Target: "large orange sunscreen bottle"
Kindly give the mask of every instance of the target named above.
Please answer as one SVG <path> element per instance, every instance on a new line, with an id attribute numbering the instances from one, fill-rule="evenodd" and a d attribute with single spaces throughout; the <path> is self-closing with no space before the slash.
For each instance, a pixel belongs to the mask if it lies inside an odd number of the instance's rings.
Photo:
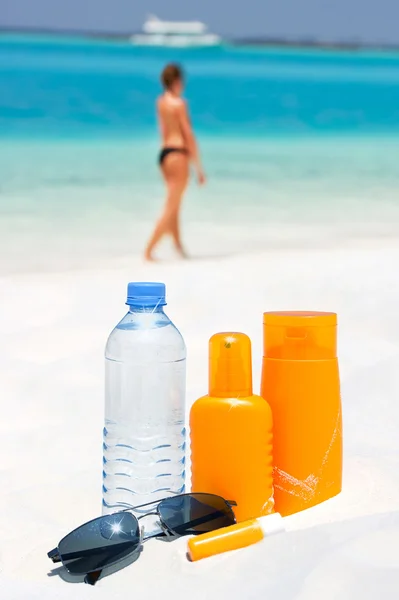
<path id="1" fill-rule="evenodd" d="M 289 515 L 313 506 L 338 494 L 342 485 L 342 422 L 338 363 L 336 351 L 337 331 L 336 313 L 308 312 L 264 312 L 264 352 L 262 374 L 261 393 L 271 406 L 274 425 L 274 488 L 275 510 L 283 516 Z"/>
<path id="2" fill-rule="evenodd" d="M 193 404 L 190 415 L 192 491 L 218 494 L 225 498 L 236 502 L 237 506 L 233 508 L 238 522 L 273 512 L 272 439 L 272 417 L 270 407 L 264 399 L 252 393 L 252 370 L 251 343 L 249 337 L 242 333 L 218 333 L 211 337 L 209 344 L 209 395 L 200 398 Z"/>

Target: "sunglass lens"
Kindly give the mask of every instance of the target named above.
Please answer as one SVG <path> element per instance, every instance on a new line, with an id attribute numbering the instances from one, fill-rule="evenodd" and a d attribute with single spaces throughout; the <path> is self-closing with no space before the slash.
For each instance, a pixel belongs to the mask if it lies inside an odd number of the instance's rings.
<path id="1" fill-rule="evenodd" d="M 224 499 L 218 496 L 210 494 L 187 494 L 166 499 L 161 502 L 158 508 L 159 514 L 163 523 L 167 526 L 169 530 L 178 535 L 198 534 L 207 532 L 235 524 L 235 519 L 234 514 L 231 508 Z"/>
<path id="2" fill-rule="evenodd" d="M 124 558 L 135 551 L 140 543 L 140 533 L 138 521 L 132 514 L 125 512 L 121 512 L 97 518 L 76 529 L 60 541 L 58 551 L 64 565 L 71 574 L 85 574 L 108 566 Z"/>

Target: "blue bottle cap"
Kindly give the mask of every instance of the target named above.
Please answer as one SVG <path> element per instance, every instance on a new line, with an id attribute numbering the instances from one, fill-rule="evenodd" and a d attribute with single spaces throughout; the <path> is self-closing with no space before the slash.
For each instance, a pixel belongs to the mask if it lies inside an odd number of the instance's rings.
<path id="1" fill-rule="evenodd" d="M 167 305 L 165 297 L 166 291 L 165 284 L 157 282 L 129 282 L 127 290 L 127 299 L 126 304 L 130 306 L 144 307 L 161 306 Z"/>

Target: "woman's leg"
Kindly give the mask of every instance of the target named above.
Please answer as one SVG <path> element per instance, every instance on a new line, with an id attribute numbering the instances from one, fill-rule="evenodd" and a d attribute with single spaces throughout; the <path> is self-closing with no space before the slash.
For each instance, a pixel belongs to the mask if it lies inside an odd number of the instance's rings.
<path id="1" fill-rule="evenodd" d="M 182 256 L 186 256 L 182 245 L 180 229 L 180 210 L 181 202 L 184 191 L 184 188 L 180 194 L 180 200 L 175 211 L 174 209 L 171 213 L 170 230 L 175 248 Z"/>
<path id="2" fill-rule="evenodd" d="M 187 186 L 189 174 L 189 165 L 187 156 L 176 153 L 166 157 L 162 170 L 167 189 L 167 196 L 164 210 L 156 226 L 145 252 L 145 258 L 148 260 L 153 260 L 152 253 L 155 247 L 165 234 L 171 234 L 173 238 L 175 246 L 180 253 L 184 254 L 180 237 L 179 221 L 181 202 L 184 192 Z"/>

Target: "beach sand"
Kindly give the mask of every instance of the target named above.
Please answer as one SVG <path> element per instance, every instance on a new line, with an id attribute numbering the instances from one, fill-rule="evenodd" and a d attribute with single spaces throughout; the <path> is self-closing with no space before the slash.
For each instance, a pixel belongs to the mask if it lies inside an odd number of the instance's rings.
<path id="1" fill-rule="evenodd" d="M 205 597 L 222 599 L 351 600 L 395 599 L 399 597 L 399 401 L 399 282 L 398 277 L 399 241 L 378 239 L 345 243 L 339 249 L 330 247 L 275 250 L 210 260 L 175 261 L 146 265 L 136 258 L 109 262 L 95 269 L 54 273 L 9 274 L 0 280 L 2 304 L 0 315 L 2 406 L 0 425 L 4 458 L 0 470 L 0 596 L 6 600 L 105 598 L 116 600 L 132 597 L 196 600 Z M 262 349 L 262 313 L 267 310 L 296 309 L 337 311 L 339 319 L 339 349 L 344 421 L 344 477 L 342 494 L 324 504 L 286 519 L 287 532 L 247 549 L 190 564 L 185 557 L 187 541 L 184 537 L 170 544 L 152 540 L 145 544 L 138 561 L 117 573 L 101 579 L 95 588 L 82 584 L 67 584 L 64 570 L 55 568 L 46 555 L 70 529 L 101 514 L 101 484 L 103 405 L 103 351 L 109 331 L 124 314 L 125 286 L 129 280 L 163 280 L 167 285 L 168 313 L 184 335 L 188 348 L 187 406 L 207 391 L 207 340 L 215 331 L 240 330 L 250 335 L 253 343 L 254 391 L 259 392 Z"/>

